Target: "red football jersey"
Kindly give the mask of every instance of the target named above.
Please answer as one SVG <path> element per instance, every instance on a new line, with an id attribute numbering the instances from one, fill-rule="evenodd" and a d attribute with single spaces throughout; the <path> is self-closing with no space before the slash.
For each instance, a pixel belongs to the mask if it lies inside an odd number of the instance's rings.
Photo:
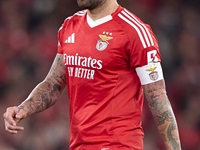
<path id="1" fill-rule="evenodd" d="M 70 102 L 70 150 L 143 150 L 143 131 L 141 126 L 141 122 L 143 101 L 143 92 L 139 77 L 136 72 L 136 68 L 144 66 L 148 64 L 148 59 L 160 61 L 160 57 L 159 50 L 156 38 L 149 26 L 145 24 L 137 17 L 119 5 L 119 8 L 112 14 L 96 21 L 94 21 L 87 15 L 87 11 L 81 11 L 66 19 L 58 33 L 58 53 L 63 54 L 65 62 L 67 75 L 67 85 Z"/>

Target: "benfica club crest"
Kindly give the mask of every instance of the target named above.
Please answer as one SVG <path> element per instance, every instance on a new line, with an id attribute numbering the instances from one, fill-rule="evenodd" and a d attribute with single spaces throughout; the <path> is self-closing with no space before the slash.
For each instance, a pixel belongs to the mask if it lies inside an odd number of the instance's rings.
<path id="1" fill-rule="evenodd" d="M 102 51 L 106 49 L 109 43 L 108 40 L 114 39 L 112 38 L 114 37 L 109 37 L 113 34 L 111 33 L 107 33 L 109 32 L 105 33 L 107 32 L 103 32 L 104 35 L 100 35 L 98 36 L 102 39 L 98 41 L 96 46 L 97 50 Z"/>
<path id="2" fill-rule="evenodd" d="M 154 81 L 158 79 L 158 72 L 154 70 L 158 67 L 154 67 L 154 68 L 147 69 L 146 71 L 150 71 L 151 73 L 149 75 L 150 79 Z"/>

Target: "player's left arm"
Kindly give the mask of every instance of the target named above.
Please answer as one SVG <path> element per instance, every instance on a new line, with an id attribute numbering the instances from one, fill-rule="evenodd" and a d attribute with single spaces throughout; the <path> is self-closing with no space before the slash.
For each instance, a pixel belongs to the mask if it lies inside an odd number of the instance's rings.
<path id="1" fill-rule="evenodd" d="M 151 111 L 155 122 L 161 136 L 166 146 L 166 149 L 169 150 L 181 150 L 181 147 L 180 142 L 178 129 L 176 119 L 171 105 L 167 95 L 166 92 L 165 83 L 164 79 L 155 82 L 143 85 L 143 89 Z"/>

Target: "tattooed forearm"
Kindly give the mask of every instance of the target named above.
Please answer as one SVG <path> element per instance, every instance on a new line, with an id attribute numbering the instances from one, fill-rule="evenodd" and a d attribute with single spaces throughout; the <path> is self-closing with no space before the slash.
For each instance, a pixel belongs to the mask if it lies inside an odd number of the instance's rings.
<path id="1" fill-rule="evenodd" d="M 144 92 L 147 100 L 149 104 L 150 109 L 154 118 L 156 125 L 160 133 L 162 138 L 166 145 L 167 149 L 172 150 L 181 150 L 179 137 L 178 133 L 178 129 L 175 117 L 170 103 L 166 94 L 165 85 L 163 80 L 154 83 L 146 85 L 143 86 Z"/>
<path id="2" fill-rule="evenodd" d="M 27 111 L 27 115 L 30 115 L 35 113 L 40 112 L 48 108 L 54 104 L 59 96 L 60 96 L 61 92 L 62 92 L 61 88 L 62 87 L 57 84 L 51 85 L 47 85 L 50 83 L 42 82 L 35 88 L 31 94 L 24 103 L 22 103 L 19 107 L 26 110 Z"/>
<path id="3" fill-rule="evenodd" d="M 156 121 L 156 125 L 158 126 L 163 125 L 166 121 L 170 121 L 174 119 L 171 111 L 164 111 L 163 113 L 159 114 L 157 114 L 155 121 Z"/>
<path id="4" fill-rule="evenodd" d="M 59 54 L 58 53 L 51 68 L 47 76 L 44 81 L 39 84 L 36 87 L 31 93 L 29 96 L 19 107 L 23 109 L 27 112 L 27 115 L 30 115 L 34 113 L 40 112 L 48 108 L 53 105 L 61 94 L 66 85 L 66 69 L 64 65 L 63 59 L 63 55 Z"/>
<path id="5" fill-rule="evenodd" d="M 179 150 L 180 148 L 180 146 L 177 142 L 177 141 L 172 134 L 173 130 L 176 130 L 177 128 L 177 127 L 176 123 L 172 122 L 169 126 L 168 130 L 167 131 L 167 136 L 170 142 L 172 147 L 173 147 L 174 150 Z"/>

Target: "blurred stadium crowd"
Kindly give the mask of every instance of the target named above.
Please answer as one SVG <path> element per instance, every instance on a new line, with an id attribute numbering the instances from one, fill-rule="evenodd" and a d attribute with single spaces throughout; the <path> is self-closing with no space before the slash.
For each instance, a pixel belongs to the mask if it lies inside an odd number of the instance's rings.
<path id="1" fill-rule="evenodd" d="M 158 39 L 159 44 L 162 57 L 162 64 L 169 98 L 172 104 L 178 123 L 183 150 L 200 150 L 200 41 L 200 2 L 196 0 L 119 0 L 119 3 L 134 13 L 151 26 Z M 0 114 L 2 115 L 7 107 L 20 104 L 26 98 L 30 92 L 47 74 L 56 53 L 57 47 L 57 32 L 60 26 L 66 17 L 70 16 L 79 10 L 75 0 L 0 0 Z M 2 118 L 0 122 L 0 150 L 67 150 L 69 145 L 69 128 L 68 105 L 67 93 L 66 91 L 55 105 L 49 109 L 41 113 L 29 117 L 19 123 L 25 127 L 25 131 L 21 132 L 17 135 L 10 135 L 4 131 L 4 124 Z M 144 150 L 164 150 L 162 141 L 159 135 L 146 102 L 145 101 L 144 106 L 143 126 L 145 133 L 145 137 L 144 141 L 145 145 Z"/>

